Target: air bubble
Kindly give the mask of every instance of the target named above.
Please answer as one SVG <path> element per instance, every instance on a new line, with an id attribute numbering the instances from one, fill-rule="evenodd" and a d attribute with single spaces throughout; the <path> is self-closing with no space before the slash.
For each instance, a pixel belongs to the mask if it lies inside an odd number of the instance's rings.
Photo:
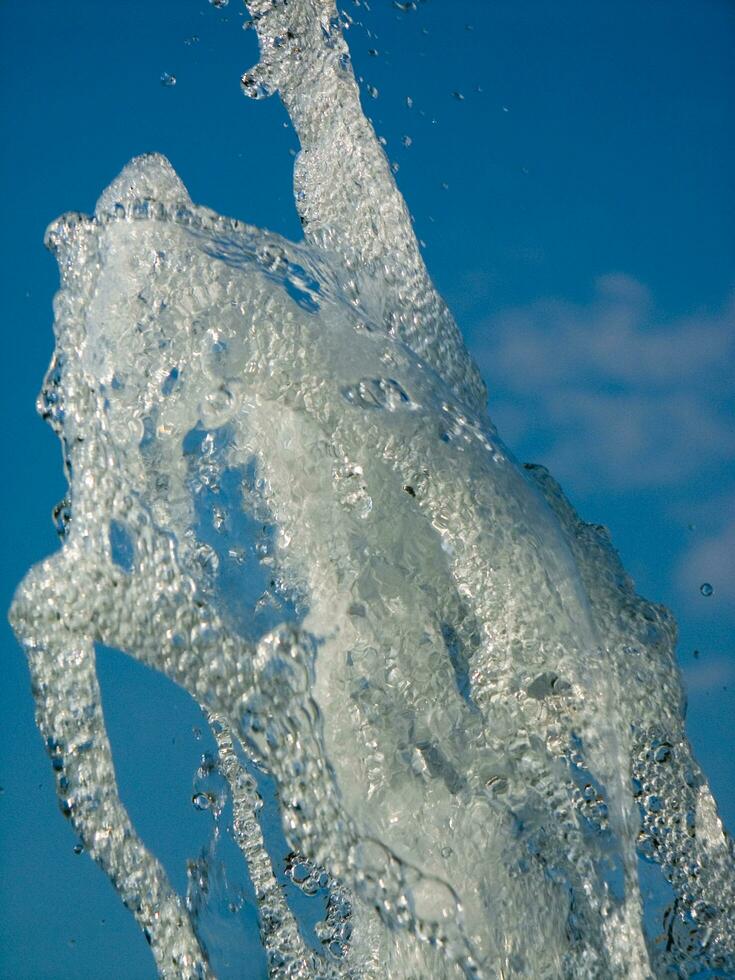
<path id="1" fill-rule="evenodd" d="M 409 409 L 414 407 L 409 395 L 398 382 L 390 378 L 376 378 L 374 379 L 364 379 L 354 385 L 347 386 L 342 389 L 342 395 L 350 404 L 369 409 L 376 408 L 386 409 L 392 412 L 402 408 Z"/>

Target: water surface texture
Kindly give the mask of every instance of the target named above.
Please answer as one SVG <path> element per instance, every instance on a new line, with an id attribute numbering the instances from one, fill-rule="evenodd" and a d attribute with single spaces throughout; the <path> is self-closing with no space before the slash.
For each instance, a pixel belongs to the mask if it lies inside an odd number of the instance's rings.
<path id="1" fill-rule="evenodd" d="M 340 18 L 331 0 L 253 1 L 248 6 L 260 43 L 261 61 L 241 78 L 244 94 L 256 99 L 279 93 L 301 141 L 293 184 L 305 240 L 298 244 L 195 205 L 168 161 L 158 154 L 135 158 L 100 196 L 94 215 L 66 214 L 47 231 L 62 279 L 55 301 L 56 350 L 38 404 L 62 442 L 69 493 L 56 512 L 63 548 L 30 571 L 18 589 L 10 617 L 28 655 L 39 722 L 54 767 L 61 807 L 142 928 L 163 978 L 247 976 L 228 926 L 241 900 L 215 856 L 221 837 L 229 833 L 241 851 L 257 903 L 261 941 L 271 977 L 621 978 L 716 976 L 735 971 L 735 863 L 711 793 L 686 739 L 673 617 L 636 594 L 604 529 L 581 521 L 548 471 L 515 461 L 487 417 L 485 388 L 448 308 L 432 285 L 385 153 L 362 109 Z M 198 772 L 192 804 L 217 816 L 211 851 L 190 865 L 188 894 L 177 895 L 157 857 L 141 841 L 119 797 L 94 662 L 100 644 L 123 651 L 168 676 L 206 711 L 217 747 Z M 263 814 L 277 806 L 282 835 L 272 835 Z M 322 904 L 307 912 L 297 890 Z M 642 879 L 657 902 L 644 908 Z"/>

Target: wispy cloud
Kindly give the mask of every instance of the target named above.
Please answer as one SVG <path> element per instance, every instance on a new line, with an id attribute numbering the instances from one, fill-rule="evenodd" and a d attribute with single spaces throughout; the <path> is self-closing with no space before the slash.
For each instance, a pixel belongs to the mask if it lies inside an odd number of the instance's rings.
<path id="1" fill-rule="evenodd" d="M 735 455 L 733 366 L 735 362 L 735 296 L 723 311 L 659 321 L 652 298 L 645 287 L 627 275 L 609 275 L 598 279 L 594 299 L 586 306 L 551 298 L 490 317 L 475 334 L 474 351 L 490 387 L 491 412 L 501 431 L 521 454 L 527 444 L 548 463 L 561 480 L 572 480 L 577 487 L 606 485 L 622 490 L 683 483 L 702 467 L 719 465 Z"/>

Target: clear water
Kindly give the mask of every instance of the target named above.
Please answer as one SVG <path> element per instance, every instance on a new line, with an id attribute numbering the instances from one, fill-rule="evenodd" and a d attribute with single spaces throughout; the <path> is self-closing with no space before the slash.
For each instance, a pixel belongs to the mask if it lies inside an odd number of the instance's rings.
<path id="1" fill-rule="evenodd" d="M 243 888 L 229 879 L 218 854 L 230 839 L 240 848 L 258 905 L 262 945 L 273 977 L 624 977 L 724 975 L 735 970 L 733 848 L 684 735 L 682 690 L 674 657 L 675 625 L 668 611 L 637 596 L 603 529 L 581 522 L 545 469 L 521 466 L 510 456 L 487 416 L 484 387 L 449 312 L 426 274 L 405 206 L 379 143 L 363 114 L 337 12 L 328 0 L 248 4 L 261 44 L 261 62 L 242 78 L 247 96 L 281 95 L 300 138 L 294 189 L 305 241 L 298 245 L 196 206 L 166 160 L 156 155 L 134 159 L 100 197 L 94 216 L 64 215 L 48 231 L 62 278 L 55 304 L 56 351 L 39 403 L 63 443 L 70 495 L 58 511 L 63 549 L 28 573 L 10 615 L 28 654 L 38 709 L 63 804 L 89 854 L 102 865 L 146 934 L 162 977 L 243 976 L 237 920 Z M 175 894 L 161 865 L 139 840 L 118 797 L 95 671 L 95 643 L 123 649 L 181 684 L 208 712 L 218 751 L 197 773 L 193 804 L 216 816 L 210 850 L 190 865 L 187 896 Z M 263 814 L 278 808 L 282 832 L 274 836 Z"/>

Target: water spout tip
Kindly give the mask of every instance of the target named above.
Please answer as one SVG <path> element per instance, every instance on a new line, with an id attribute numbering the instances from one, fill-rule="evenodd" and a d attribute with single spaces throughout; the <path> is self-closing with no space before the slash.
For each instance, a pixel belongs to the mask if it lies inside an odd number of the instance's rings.
<path id="1" fill-rule="evenodd" d="M 100 196 L 94 214 L 99 218 L 104 215 L 113 213 L 121 206 L 127 210 L 127 206 L 134 202 L 148 199 L 169 205 L 182 204 L 191 204 L 191 200 L 183 183 L 166 157 L 158 153 L 148 153 L 133 158 Z"/>

